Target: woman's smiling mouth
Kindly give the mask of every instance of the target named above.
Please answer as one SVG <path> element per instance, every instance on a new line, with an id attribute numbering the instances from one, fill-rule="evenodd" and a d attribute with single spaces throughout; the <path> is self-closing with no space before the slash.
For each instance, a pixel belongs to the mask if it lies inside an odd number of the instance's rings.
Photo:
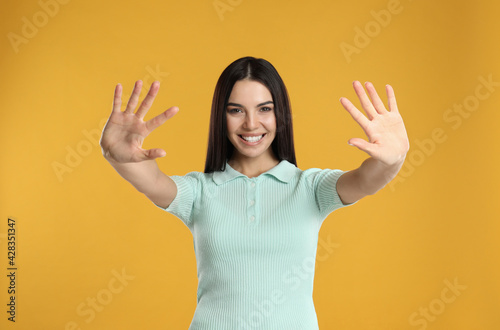
<path id="1" fill-rule="evenodd" d="M 266 134 L 264 133 L 265 134 L 257 135 L 251 135 L 253 136 L 247 135 L 238 135 L 242 141 L 243 141 L 247 144 L 254 145 L 261 141 L 262 139 Z"/>

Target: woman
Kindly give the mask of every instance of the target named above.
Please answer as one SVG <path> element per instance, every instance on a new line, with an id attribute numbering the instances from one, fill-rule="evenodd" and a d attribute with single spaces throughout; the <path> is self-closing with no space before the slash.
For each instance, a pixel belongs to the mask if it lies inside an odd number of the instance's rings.
<path id="1" fill-rule="evenodd" d="M 157 206 L 177 216 L 191 230 L 197 260 L 198 278 L 197 307 L 189 329 L 319 329 L 312 297 L 315 258 L 319 230 L 324 219 L 337 208 L 352 204 L 365 196 L 373 194 L 395 177 L 402 165 L 409 147 L 408 139 L 391 86 L 386 86 L 390 112 L 386 109 L 371 83 L 366 83 L 371 102 L 358 80 L 353 85 L 367 116 L 366 118 L 349 100 L 341 97 L 340 102 L 367 134 L 369 141 L 353 138 L 348 142 L 370 155 L 357 169 L 350 171 L 314 168 L 303 171 L 297 168 L 294 149 L 291 110 L 285 85 L 274 67 L 264 59 L 245 57 L 235 61 L 224 70 L 217 83 L 213 99 L 205 173 L 191 172 L 183 176 L 167 176 L 159 170 L 155 159 L 166 154 L 162 149 L 143 150 L 141 146 L 146 136 L 178 112 L 177 106 L 171 108 L 147 122 L 142 121 L 160 88 L 156 81 L 134 115 L 142 84 L 138 80 L 125 110 L 121 112 L 121 85 L 116 85 L 113 111 L 102 133 L 101 146 L 105 157 L 118 172 Z"/>

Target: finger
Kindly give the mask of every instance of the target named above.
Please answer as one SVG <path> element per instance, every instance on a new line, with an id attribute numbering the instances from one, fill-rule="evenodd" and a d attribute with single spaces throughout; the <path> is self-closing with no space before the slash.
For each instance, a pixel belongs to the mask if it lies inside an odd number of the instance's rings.
<path id="1" fill-rule="evenodd" d="M 142 102 L 139 108 L 136 113 L 137 116 L 141 119 L 143 119 L 147 112 L 150 108 L 151 107 L 159 89 L 159 87 L 160 83 L 158 81 L 154 81 L 151 86 L 148 93 Z"/>
<path id="2" fill-rule="evenodd" d="M 348 144 L 354 146 L 370 155 L 371 156 L 373 156 L 373 152 L 374 146 L 373 144 L 367 141 L 360 138 L 351 138 L 348 142 Z"/>
<path id="3" fill-rule="evenodd" d="M 363 129 L 364 131 L 367 126 L 368 126 L 370 121 L 350 102 L 347 98 L 341 96 L 340 101 L 343 106 L 349 113 L 352 117 Z"/>
<path id="4" fill-rule="evenodd" d="M 117 84 L 115 88 L 114 94 L 114 98 L 112 110 L 113 112 L 117 112 L 121 111 L 121 104 L 122 88 L 121 84 Z"/>
<path id="5" fill-rule="evenodd" d="M 377 113 L 382 114 L 389 112 L 387 111 L 383 102 L 378 95 L 374 86 L 371 82 L 365 82 L 365 85 L 367 89 L 373 105 Z"/>
<path id="6" fill-rule="evenodd" d="M 395 94 L 393 89 L 392 86 L 388 85 L 386 85 L 386 92 L 388 97 L 388 101 L 389 109 L 391 112 L 399 113 L 399 111 L 397 105 Z"/>
<path id="7" fill-rule="evenodd" d="M 173 116 L 179 111 L 179 107 L 172 107 L 170 108 L 159 115 L 151 119 L 146 122 L 146 127 L 148 130 L 150 132 L 160 126 Z"/>
<path id="8" fill-rule="evenodd" d="M 137 105 L 141 89 L 142 89 L 142 82 L 143 81 L 140 80 L 136 81 L 132 95 L 131 95 L 124 113 L 128 113 L 132 114 Z"/>
<path id="9" fill-rule="evenodd" d="M 165 150 L 158 148 L 153 148 L 155 149 L 144 150 L 144 155 L 145 159 L 155 159 L 160 157 L 164 157 L 166 154 Z"/>
<path id="10" fill-rule="evenodd" d="M 363 87 L 359 81 L 354 81 L 353 84 L 354 89 L 359 99 L 364 110 L 367 115 L 368 119 L 373 119 L 377 113 L 370 100 Z"/>

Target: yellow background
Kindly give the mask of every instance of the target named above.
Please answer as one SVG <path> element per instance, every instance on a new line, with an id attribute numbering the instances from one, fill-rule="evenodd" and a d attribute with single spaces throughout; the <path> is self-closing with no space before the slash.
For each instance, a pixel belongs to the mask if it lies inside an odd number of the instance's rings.
<path id="1" fill-rule="evenodd" d="M 168 155 L 158 161 L 161 170 L 170 175 L 204 170 L 210 106 L 215 84 L 224 67 L 239 57 L 250 55 L 270 60 L 282 76 L 291 95 L 298 167 L 355 169 L 368 155 L 347 144 L 348 138 L 365 136 L 338 101 L 342 95 L 359 105 L 351 84 L 353 80 L 372 81 L 385 102 L 384 84 L 392 84 L 412 145 L 404 168 L 392 185 L 352 206 L 332 213 L 321 228 L 320 240 L 333 242 L 334 249 L 317 248 L 323 257 L 317 261 L 314 296 L 320 329 L 500 329 L 500 291 L 499 156 L 498 139 L 500 85 L 485 97 L 486 89 L 480 86 L 480 76 L 500 83 L 499 4 L 494 1 L 299 1 L 219 0 L 227 9 L 219 14 L 213 1 L 67 1 L 63 3 L 3 0 L 0 12 L 0 151 L 0 289 L 1 329 L 188 329 L 196 304 L 196 264 L 190 231 L 178 219 L 156 207 L 115 172 L 102 156 L 98 141 L 102 127 L 110 113 L 115 84 L 122 83 L 127 99 L 136 80 L 143 79 L 148 88 L 153 79 L 161 79 L 161 88 L 147 120 L 176 104 L 181 111 L 146 139 L 145 148 L 162 147 Z M 17 219 L 17 323 L 7 322 L 7 217 Z M 478 87 L 483 99 L 469 112 L 446 119 L 454 105 L 473 100 Z M 394 12 L 381 23 L 374 19 L 384 12 Z M 356 35 L 371 28 L 365 44 Z M 347 57 L 340 45 L 358 48 Z M 457 292 L 447 289 L 446 282 L 460 284 Z M 120 283 L 115 274 L 124 272 L 129 279 Z"/>

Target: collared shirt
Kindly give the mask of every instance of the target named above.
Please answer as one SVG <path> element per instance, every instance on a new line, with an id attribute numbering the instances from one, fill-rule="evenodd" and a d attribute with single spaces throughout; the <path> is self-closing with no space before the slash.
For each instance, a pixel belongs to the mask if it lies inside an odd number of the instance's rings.
<path id="1" fill-rule="evenodd" d="M 177 186 L 177 195 L 169 206 L 164 210 L 178 217 L 191 230 L 197 263 L 198 279 L 197 304 L 190 330 L 224 329 L 319 329 L 312 297 L 315 263 L 319 230 L 325 218 L 334 210 L 344 206 L 336 190 L 336 181 L 345 172 L 340 170 L 312 168 L 303 171 L 284 159 L 278 165 L 256 177 L 250 178 L 234 169 L 227 163 L 225 170 L 211 173 L 191 172 L 183 176 L 171 176 Z"/>

